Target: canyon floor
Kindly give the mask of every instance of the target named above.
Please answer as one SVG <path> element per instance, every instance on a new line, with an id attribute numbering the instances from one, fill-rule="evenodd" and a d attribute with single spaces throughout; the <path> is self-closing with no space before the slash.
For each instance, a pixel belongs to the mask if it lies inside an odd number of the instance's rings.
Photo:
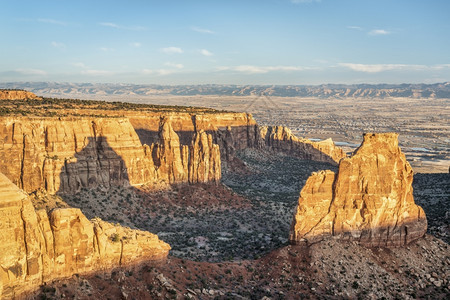
<path id="1" fill-rule="evenodd" d="M 248 149 L 237 153 L 235 164 L 224 165 L 222 184 L 176 185 L 167 190 L 155 191 L 132 188 L 117 188 L 110 190 L 84 190 L 77 195 L 64 197 L 64 201 L 73 206 L 81 208 L 88 217 L 99 216 L 103 219 L 155 232 L 173 247 L 167 262 L 143 264 L 87 276 L 75 275 L 70 279 L 41 287 L 37 295 L 43 299 L 67 298 L 72 299 L 145 299 L 149 298 L 182 299 L 339 299 L 343 298 L 366 299 L 445 299 L 450 293 L 450 256 L 449 239 L 450 195 L 449 174 L 416 174 L 413 185 L 415 201 L 425 209 L 429 223 L 428 236 L 400 249 L 370 248 L 332 239 L 308 246 L 291 246 L 287 244 L 287 233 L 300 190 L 310 173 L 322 169 L 335 169 L 331 164 L 306 161 L 270 152 Z M 48 199 L 41 201 L 39 205 L 56 205 Z"/>

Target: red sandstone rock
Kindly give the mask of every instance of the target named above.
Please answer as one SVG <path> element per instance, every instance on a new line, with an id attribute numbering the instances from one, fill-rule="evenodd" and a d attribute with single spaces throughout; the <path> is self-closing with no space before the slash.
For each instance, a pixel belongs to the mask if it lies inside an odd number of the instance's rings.
<path id="1" fill-rule="evenodd" d="M 303 240 L 314 242 L 331 235 L 358 241 L 367 246 L 401 246 L 421 237 L 425 234 L 427 227 L 426 217 L 423 209 L 414 203 L 412 191 L 413 172 L 411 167 L 398 146 L 398 134 L 392 133 L 384 134 L 365 134 L 363 143 L 350 158 L 345 158 L 340 161 L 338 174 L 331 171 L 322 171 L 311 175 L 301 192 L 294 219 L 291 226 L 290 239 L 291 243 L 297 243 Z"/>
<path id="2" fill-rule="evenodd" d="M 89 221 L 78 208 L 62 208 L 52 210 L 49 214 L 44 210 L 36 211 L 27 195 L 13 184 L 10 180 L 0 173 L 0 298 L 8 299 L 27 291 L 31 290 L 44 283 L 57 278 L 69 277 L 76 273 L 84 273 L 96 270 L 107 269 L 145 259 L 163 259 L 167 257 L 170 246 L 162 241 L 154 234 L 147 232 L 125 228 L 96 219 Z"/>

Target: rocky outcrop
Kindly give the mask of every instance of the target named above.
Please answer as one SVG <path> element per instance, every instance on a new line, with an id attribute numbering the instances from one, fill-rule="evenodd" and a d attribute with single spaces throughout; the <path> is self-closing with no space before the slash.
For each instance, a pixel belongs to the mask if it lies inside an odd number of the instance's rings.
<path id="1" fill-rule="evenodd" d="M 154 150 L 155 156 L 155 164 L 157 168 L 158 177 L 169 183 L 174 183 L 187 182 L 188 176 L 188 164 L 189 156 L 188 146 L 181 145 L 177 134 L 173 129 L 169 120 L 163 119 L 160 124 L 159 137 L 159 143 L 155 145 Z"/>
<path id="2" fill-rule="evenodd" d="M 302 189 L 292 224 L 289 238 L 292 243 L 298 243 L 305 240 L 310 243 L 318 241 L 327 236 L 338 236 L 344 239 L 356 240 L 367 246 L 401 246 L 421 237 L 425 234 L 427 227 L 427 221 L 424 211 L 414 203 L 412 191 L 413 171 L 398 145 L 398 134 L 392 133 L 384 134 L 365 134 L 363 143 L 350 158 L 345 158 L 340 161 L 338 174 L 331 171 L 322 171 L 312 174 Z"/>
<path id="3" fill-rule="evenodd" d="M 192 114 L 180 112 L 181 113 L 164 113 L 163 118 L 169 119 L 172 127 L 179 137 L 180 144 L 189 146 L 194 138 L 195 133 L 202 130 L 212 135 L 214 143 L 219 145 L 221 151 L 222 159 L 228 159 L 233 155 L 235 150 L 244 149 L 250 147 L 259 147 L 261 142 L 257 125 L 251 114 L 243 113 L 232 113 L 224 112 L 218 113 Z M 161 113 L 141 113 L 129 115 L 129 120 L 135 129 L 142 143 L 150 145 L 159 141 L 159 126 L 161 117 Z"/>
<path id="4" fill-rule="evenodd" d="M 35 211 L 31 201 L 25 193 L 14 185 L 7 177 L 0 173 L 0 298 L 9 299 L 54 279 L 68 277 L 76 273 L 83 273 L 105 269 L 142 260 L 153 259 L 163 259 L 167 257 L 170 246 L 162 241 L 155 235 L 147 232 L 125 228 L 96 219 L 89 221 L 78 208 L 61 208 L 50 211 L 42 210 Z"/>
<path id="5" fill-rule="evenodd" d="M 150 149 L 142 145 L 132 126 L 126 118 L 89 118 L 85 117 L 52 119 L 48 118 L 14 118 L 9 117 L 0 119 L 0 170 L 18 186 L 29 193 L 42 187 L 51 193 L 74 193 L 83 187 L 90 188 L 98 186 L 108 187 L 114 184 L 125 186 L 130 185 L 136 185 L 157 181 Z"/>
<path id="6" fill-rule="evenodd" d="M 182 145 L 177 134 L 173 129 L 169 118 L 162 118 L 159 133 L 160 138 L 159 143 L 155 144 L 154 149 L 155 164 L 159 180 L 172 184 L 186 182 L 192 183 L 205 182 L 218 182 L 221 177 L 221 163 L 219 146 L 213 143 L 213 136 L 202 130 L 195 132 L 190 145 Z"/>
<path id="7" fill-rule="evenodd" d="M 307 139 L 299 138 L 292 134 L 291 130 L 289 128 L 282 126 L 271 126 L 269 127 L 260 127 L 260 135 L 264 145 L 270 149 L 277 152 L 282 152 L 302 159 L 335 163 L 339 163 L 340 160 L 346 156 L 345 152 L 334 144 L 331 138 L 320 142 L 313 142 Z"/>
<path id="8" fill-rule="evenodd" d="M 217 182 L 221 177 L 221 169 L 220 150 L 218 145 L 213 143 L 213 137 L 202 130 L 195 133 L 195 135 L 190 148 L 189 175 L 189 182 L 193 183 L 198 182 L 210 182 L 212 181 Z"/>
<path id="9" fill-rule="evenodd" d="M 159 185 L 187 182 L 195 182 L 220 181 L 220 155 L 217 154 L 218 146 L 212 142 L 212 136 L 202 131 L 194 134 L 190 145 L 182 145 L 177 134 L 172 127 L 170 118 L 161 118 L 159 122 L 159 140 L 154 144 L 142 145 L 133 127 L 127 118 L 108 118 L 70 117 L 54 119 L 47 118 L 8 117 L 0 119 L 0 171 L 28 193 L 44 187 L 50 194 L 58 193 L 69 194 L 78 192 L 81 188 L 108 187 L 112 185 L 129 186 L 136 186 L 144 184 Z M 208 168 L 203 171 L 198 172 L 199 159 L 204 162 L 200 168 Z"/>
<path id="10" fill-rule="evenodd" d="M 0 100 L 27 100 L 29 99 L 42 100 L 42 98 L 35 95 L 34 93 L 23 90 L 8 90 L 0 89 Z"/>

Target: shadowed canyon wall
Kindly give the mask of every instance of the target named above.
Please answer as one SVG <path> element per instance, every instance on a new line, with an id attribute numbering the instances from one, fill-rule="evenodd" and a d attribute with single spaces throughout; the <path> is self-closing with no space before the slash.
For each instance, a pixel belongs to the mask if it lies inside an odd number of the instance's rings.
<path id="1" fill-rule="evenodd" d="M 0 89 L 0 100 L 20 100 L 35 99 L 39 100 L 42 99 L 42 98 L 35 95 L 34 93 L 22 90 L 8 90 Z"/>
<path id="2" fill-rule="evenodd" d="M 328 162 L 337 164 L 340 159 L 346 156 L 342 149 L 334 145 L 331 139 L 319 142 L 313 142 L 309 140 L 296 137 L 287 127 L 279 126 L 262 127 L 257 125 L 251 114 L 243 113 L 225 113 L 194 115 L 184 113 L 170 114 L 171 122 L 173 128 L 179 136 L 181 144 L 187 144 L 193 139 L 193 135 L 199 130 L 203 130 L 212 135 L 214 143 L 218 144 L 221 152 L 222 160 L 230 160 L 236 150 L 241 150 L 247 148 L 257 148 L 280 152 L 303 159 Z M 135 129 L 142 143 L 150 144 L 155 142 L 158 138 L 158 123 L 159 115 L 151 114 L 147 114 L 143 116 L 136 115 L 130 116 L 130 121 Z"/>
<path id="3" fill-rule="evenodd" d="M 136 186 L 144 184 L 155 186 L 162 186 L 175 183 L 218 182 L 221 177 L 221 160 L 231 160 L 236 150 L 248 148 L 260 148 L 283 152 L 304 159 L 332 162 L 338 162 L 345 154 L 330 141 L 314 142 L 296 137 L 285 127 L 264 127 L 260 129 L 251 115 L 243 113 L 215 113 L 194 115 L 187 113 L 139 113 L 129 111 L 129 117 L 90 117 L 86 116 L 50 118 L 42 117 L 0 117 L 0 171 L 4 174 L 16 185 L 28 192 L 32 192 L 41 187 L 52 193 L 76 193 L 83 187 L 89 187 L 119 185 L 124 186 L 129 185 Z M 113 113 L 119 115 L 128 111 Z"/>
<path id="4" fill-rule="evenodd" d="M 295 244 L 304 241 L 311 243 L 332 235 L 346 239 L 358 241 L 362 244 L 370 246 L 401 246 L 423 236 L 427 228 L 427 221 L 423 209 L 414 203 L 412 191 L 413 171 L 398 145 L 398 134 L 394 133 L 384 134 L 365 134 L 363 143 L 350 158 L 345 158 L 340 161 L 338 173 L 330 171 L 323 171 L 312 174 L 302 189 L 290 231 L 290 241 Z"/>
<path id="5" fill-rule="evenodd" d="M 44 283 L 57 278 L 69 277 L 76 273 L 83 273 L 105 269 L 142 260 L 157 259 L 165 259 L 170 249 L 169 245 L 159 240 L 157 236 L 148 232 L 126 228 L 96 219 L 89 221 L 78 208 L 57 208 L 48 212 L 44 209 L 35 210 L 32 203 L 27 194 L 18 188 L 0 172 L 0 254 L 0 299 L 9 299 L 31 290 Z"/>

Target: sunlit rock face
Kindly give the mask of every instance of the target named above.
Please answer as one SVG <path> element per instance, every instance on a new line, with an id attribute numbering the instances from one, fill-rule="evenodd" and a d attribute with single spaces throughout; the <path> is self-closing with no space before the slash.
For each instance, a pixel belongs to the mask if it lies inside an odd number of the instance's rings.
<path id="1" fill-rule="evenodd" d="M 392 247 L 401 246 L 421 237 L 425 234 L 427 227 L 427 221 L 423 209 L 415 204 L 412 191 L 413 171 L 398 145 L 398 134 L 394 133 L 372 134 L 364 134 L 364 141 L 351 157 L 342 159 L 337 173 L 330 171 L 322 171 L 312 174 L 302 189 L 290 231 L 290 241 L 295 244 L 304 241 L 312 243 L 323 239 L 327 236 L 338 236 L 343 239 L 354 240 L 368 246 L 381 246 Z"/>
<path id="2" fill-rule="evenodd" d="M 10 299 L 25 292 L 32 290 L 38 286 L 53 279 L 69 277 L 76 273 L 83 273 L 111 268 L 144 260 L 166 259 L 170 246 L 151 233 L 143 231 L 126 228 L 96 219 L 89 221 L 78 208 L 62 208 L 54 209 L 48 213 L 44 210 L 35 210 L 31 201 L 26 194 L 0 172 L 0 299 Z"/>
<path id="3" fill-rule="evenodd" d="M 219 146 L 213 142 L 212 135 L 200 129 L 194 132 L 189 144 L 182 146 L 178 135 L 172 128 L 172 118 L 161 118 L 159 122 L 158 140 L 149 145 L 143 145 L 128 118 L 72 117 L 51 118 L 29 117 L 2 117 L 0 121 L 0 171 L 18 186 L 28 192 L 43 188 L 50 193 L 71 194 L 78 192 L 82 188 L 108 187 L 113 186 L 166 185 L 175 183 L 218 182 L 221 177 Z"/>
<path id="4" fill-rule="evenodd" d="M 303 159 L 328 162 L 336 164 L 343 158 L 346 157 L 345 152 L 339 147 L 335 146 L 335 145 L 331 138 L 320 142 L 314 142 L 307 139 L 296 137 L 289 128 L 282 126 L 265 126 L 260 128 L 260 135 L 264 146 L 275 152 L 282 152 Z"/>
<path id="5" fill-rule="evenodd" d="M 191 183 L 206 182 L 218 182 L 221 177 L 221 160 L 219 146 L 213 143 L 213 137 L 202 129 L 195 132 L 190 145 L 182 145 L 177 134 L 173 129 L 170 119 L 162 118 L 161 125 L 159 131 L 159 142 L 153 146 L 156 170 L 159 179 L 171 184 L 187 182 Z"/>
<path id="6" fill-rule="evenodd" d="M 42 100 L 42 98 L 35 95 L 34 93 L 26 91 L 20 90 L 6 90 L 0 89 L 0 101 L 3 100 L 27 100 L 29 99 Z"/>

